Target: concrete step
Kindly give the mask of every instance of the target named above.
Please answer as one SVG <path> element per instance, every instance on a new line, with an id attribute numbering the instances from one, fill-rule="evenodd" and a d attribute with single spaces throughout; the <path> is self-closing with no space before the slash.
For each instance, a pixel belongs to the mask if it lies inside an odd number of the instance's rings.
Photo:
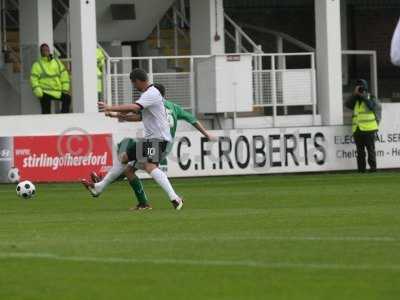
<path id="1" fill-rule="evenodd" d="M 178 45 L 180 46 L 187 47 L 187 48 L 191 46 L 190 40 L 186 39 L 181 36 L 179 36 L 178 41 Z M 174 37 L 170 38 L 160 38 L 160 42 L 161 46 L 170 45 L 174 46 Z M 157 36 L 152 36 L 147 39 L 147 40 L 152 47 L 156 48 L 158 40 L 157 41 Z"/>
<path id="2" fill-rule="evenodd" d="M 19 52 L 20 50 L 20 45 L 18 41 L 18 43 L 16 42 L 7 42 L 7 46 L 16 52 Z"/>
<path id="3" fill-rule="evenodd" d="M 13 66 L 13 72 L 16 74 L 20 74 L 22 70 L 22 66 L 21 63 L 16 62 L 12 64 Z"/>
<path id="4" fill-rule="evenodd" d="M 175 53 L 174 48 L 168 47 L 164 47 L 161 49 L 165 56 L 175 56 Z M 191 49 L 185 48 L 178 48 L 178 55 L 181 56 L 186 56 L 191 55 Z"/>
<path id="5" fill-rule="evenodd" d="M 173 29 L 161 29 L 160 32 L 160 36 L 163 38 L 173 38 L 175 33 L 175 30 Z M 190 30 L 184 29 L 180 29 L 178 35 L 182 36 L 181 31 L 182 33 L 182 31 L 186 33 L 189 38 L 190 36 Z M 157 32 L 155 31 L 151 34 L 156 36 L 157 34 Z"/>
<path id="6" fill-rule="evenodd" d="M 174 36 L 175 34 L 174 29 L 161 29 L 160 32 L 160 37 L 161 43 L 174 43 Z M 178 33 L 178 40 L 180 44 L 185 44 L 185 46 L 190 43 L 190 30 L 187 30 L 183 29 L 184 32 L 186 32 L 186 38 L 180 33 Z M 147 40 L 154 44 L 155 45 L 157 45 L 157 32 L 158 31 L 154 30 Z"/>
<path id="7" fill-rule="evenodd" d="M 19 46 L 18 48 L 14 47 L 11 48 L 15 51 L 14 52 L 8 51 L 7 50 L 4 54 L 4 58 L 5 64 L 9 66 L 11 69 L 13 73 L 20 73 L 22 69 L 21 63 L 20 61 L 20 57 Z"/>

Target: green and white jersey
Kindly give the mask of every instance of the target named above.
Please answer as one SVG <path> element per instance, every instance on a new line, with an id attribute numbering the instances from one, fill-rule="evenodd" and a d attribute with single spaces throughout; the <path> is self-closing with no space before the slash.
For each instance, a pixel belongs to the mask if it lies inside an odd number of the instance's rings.
<path id="1" fill-rule="evenodd" d="M 173 139 L 175 137 L 178 123 L 178 120 L 183 120 L 193 125 L 198 122 L 198 121 L 195 116 L 194 116 L 190 113 L 184 110 L 182 107 L 167 100 L 165 100 L 164 103 L 165 109 L 166 107 L 167 116 L 170 128 L 170 132 Z"/>

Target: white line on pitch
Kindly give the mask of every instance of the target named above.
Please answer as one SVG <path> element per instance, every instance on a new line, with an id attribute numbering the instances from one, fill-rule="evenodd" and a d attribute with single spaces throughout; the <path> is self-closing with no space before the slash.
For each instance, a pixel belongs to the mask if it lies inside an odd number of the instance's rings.
<path id="1" fill-rule="evenodd" d="M 233 236 L 229 237 L 223 236 L 217 236 L 195 237 L 170 237 L 140 238 L 137 240 L 144 241 L 156 242 L 177 241 L 243 241 L 259 240 L 264 241 L 333 241 L 358 242 L 362 241 L 369 242 L 400 242 L 400 238 L 390 237 L 356 237 L 352 236 L 344 237 L 336 237 L 302 236 L 254 236 L 248 235 L 250 236 Z M 116 241 L 124 241 L 117 239 L 111 240 Z"/>
<path id="2" fill-rule="evenodd" d="M 301 263 L 279 262 L 239 261 L 217 260 L 202 260 L 180 259 L 143 259 L 127 258 L 105 257 L 66 256 L 46 253 L 20 253 L 14 252 L 12 253 L 0 253 L 0 259 L 39 259 L 52 260 L 66 262 L 78 262 L 116 264 L 144 264 L 167 265 L 184 265 L 199 266 L 232 267 L 263 268 L 261 269 L 304 269 L 327 270 L 378 270 L 400 272 L 400 265 L 357 265 L 345 264 L 323 263 Z"/>
<path id="3" fill-rule="evenodd" d="M 374 237 L 350 236 L 345 237 L 332 236 L 330 237 L 314 236 L 254 236 L 248 235 L 250 236 L 214 236 L 192 237 L 185 236 L 177 237 L 142 237 L 138 236 L 135 241 L 135 243 L 157 242 L 207 242 L 211 241 L 214 242 L 222 241 L 220 242 L 239 241 L 267 241 L 310 242 L 375 242 L 398 243 L 400 242 L 400 238 L 394 237 Z M 85 239 L 81 240 L 75 238 L 74 240 L 68 239 L 64 240 L 60 238 L 57 238 L 57 242 L 61 242 L 68 241 L 68 243 L 81 243 L 82 241 L 87 242 L 101 243 L 106 242 L 122 242 L 127 243 L 126 239 L 113 238 L 104 240 L 94 239 Z M 0 241 L 0 245 L 23 244 L 28 244 L 39 243 L 44 240 L 48 240 L 48 237 L 43 237 L 35 239 L 20 241 L 5 241 L 7 240 Z"/>

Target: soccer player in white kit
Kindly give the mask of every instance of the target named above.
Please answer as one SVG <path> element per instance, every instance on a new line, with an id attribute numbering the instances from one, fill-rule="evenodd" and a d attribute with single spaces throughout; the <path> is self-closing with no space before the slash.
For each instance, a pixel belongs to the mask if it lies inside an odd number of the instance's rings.
<path id="1" fill-rule="evenodd" d="M 400 66 L 400 20 L 399 20 L 392 39 L 391 48 L 391 60 L 394 65 L 399 66 Z"/>
<path id="2" fill-rule="evenodd" d="M 142 166 L 140 168 L 146 171 L 162 188 L 167 194 L 173 206 L 176 210 L 180 210 L 183 205 L 183 200 L 175 192 L 167 176 L 158 166 L 159 162 L 164 159 L 167 153 L 167 146 L 172 140 L 169 124 L 163 98 L 159 90 L 149 83 L 148 77 L 145 71 L 140 69 L 136 69 L 131 72 L 130 78 L 134 87 L 143 93 L 138 100 L 133 104 L 110 106 L 102 102 L 98 104 L 100 111 L 106 112 L 133 113 L 140 113 L 142 116 L 142 120 L 144 128 L 145 139 L 138 143 L 136 154 L 137 157 L 129 157 L 127 153 L 123 153 L 119 158 L 119 162 L 114 163 L 114 165 L 102 182 L 87 187 L 95 193 L 102 190 L 104 185 L 109 181 L 112 182 L 118 178 L 129 162 L 135 160 Z"/>

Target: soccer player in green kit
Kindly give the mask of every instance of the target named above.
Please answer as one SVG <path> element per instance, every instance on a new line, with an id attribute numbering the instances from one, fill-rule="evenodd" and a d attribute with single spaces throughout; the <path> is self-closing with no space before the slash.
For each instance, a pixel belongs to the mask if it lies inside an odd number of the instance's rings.
<path id="1" fill-rule="evenodd" d="M 164 105 L 168 116 L 168 120 L 170 127 L 170 131 L 172 138 L 174 138 L 179 120 L 183 120 L 192 125 L 209 140 L 214 140 L 214 138 L 192 114 L 186 111 L 178 105 L 164 99 Z M 147 210 L 152 209 L 147 196 L 143 188 L 141 180 L 137 177 L 135 173 L 140 166 L 138 166 L 136 161 L 130 162 L 122 175 L 123 177 L 127 177 L 129 184 L 134 192 L 138 202 L 138 205 L 129 210 Z M 118 145 L 118 155 L 124 153 L 131 154 L 136 153 L 137 140 L 130 138 L 124 138 Z M 141 114 L 125 114 L 108 112 L 106 116 L 119 119 L 120 121 L 137 122 L 141 121 Z M 154 87 L 158 89 L 163 97 L 165 97 L 165 87 L 160 84 L 154 84 Z M 92 171 L 91 178 L 94 184 L 95 183 L 101 182 L 101 178 Z M 93 196 L 97 197 L 101 193 L 93 193 L 93 191 L 89 189 Z M 167 152 L 171 152 L 172 147 L 171 143 L 167 149 Z M 110 183 L 103 184 L 103 191 Z M 83 184 L 87 187 L 87 183 Z"/>

